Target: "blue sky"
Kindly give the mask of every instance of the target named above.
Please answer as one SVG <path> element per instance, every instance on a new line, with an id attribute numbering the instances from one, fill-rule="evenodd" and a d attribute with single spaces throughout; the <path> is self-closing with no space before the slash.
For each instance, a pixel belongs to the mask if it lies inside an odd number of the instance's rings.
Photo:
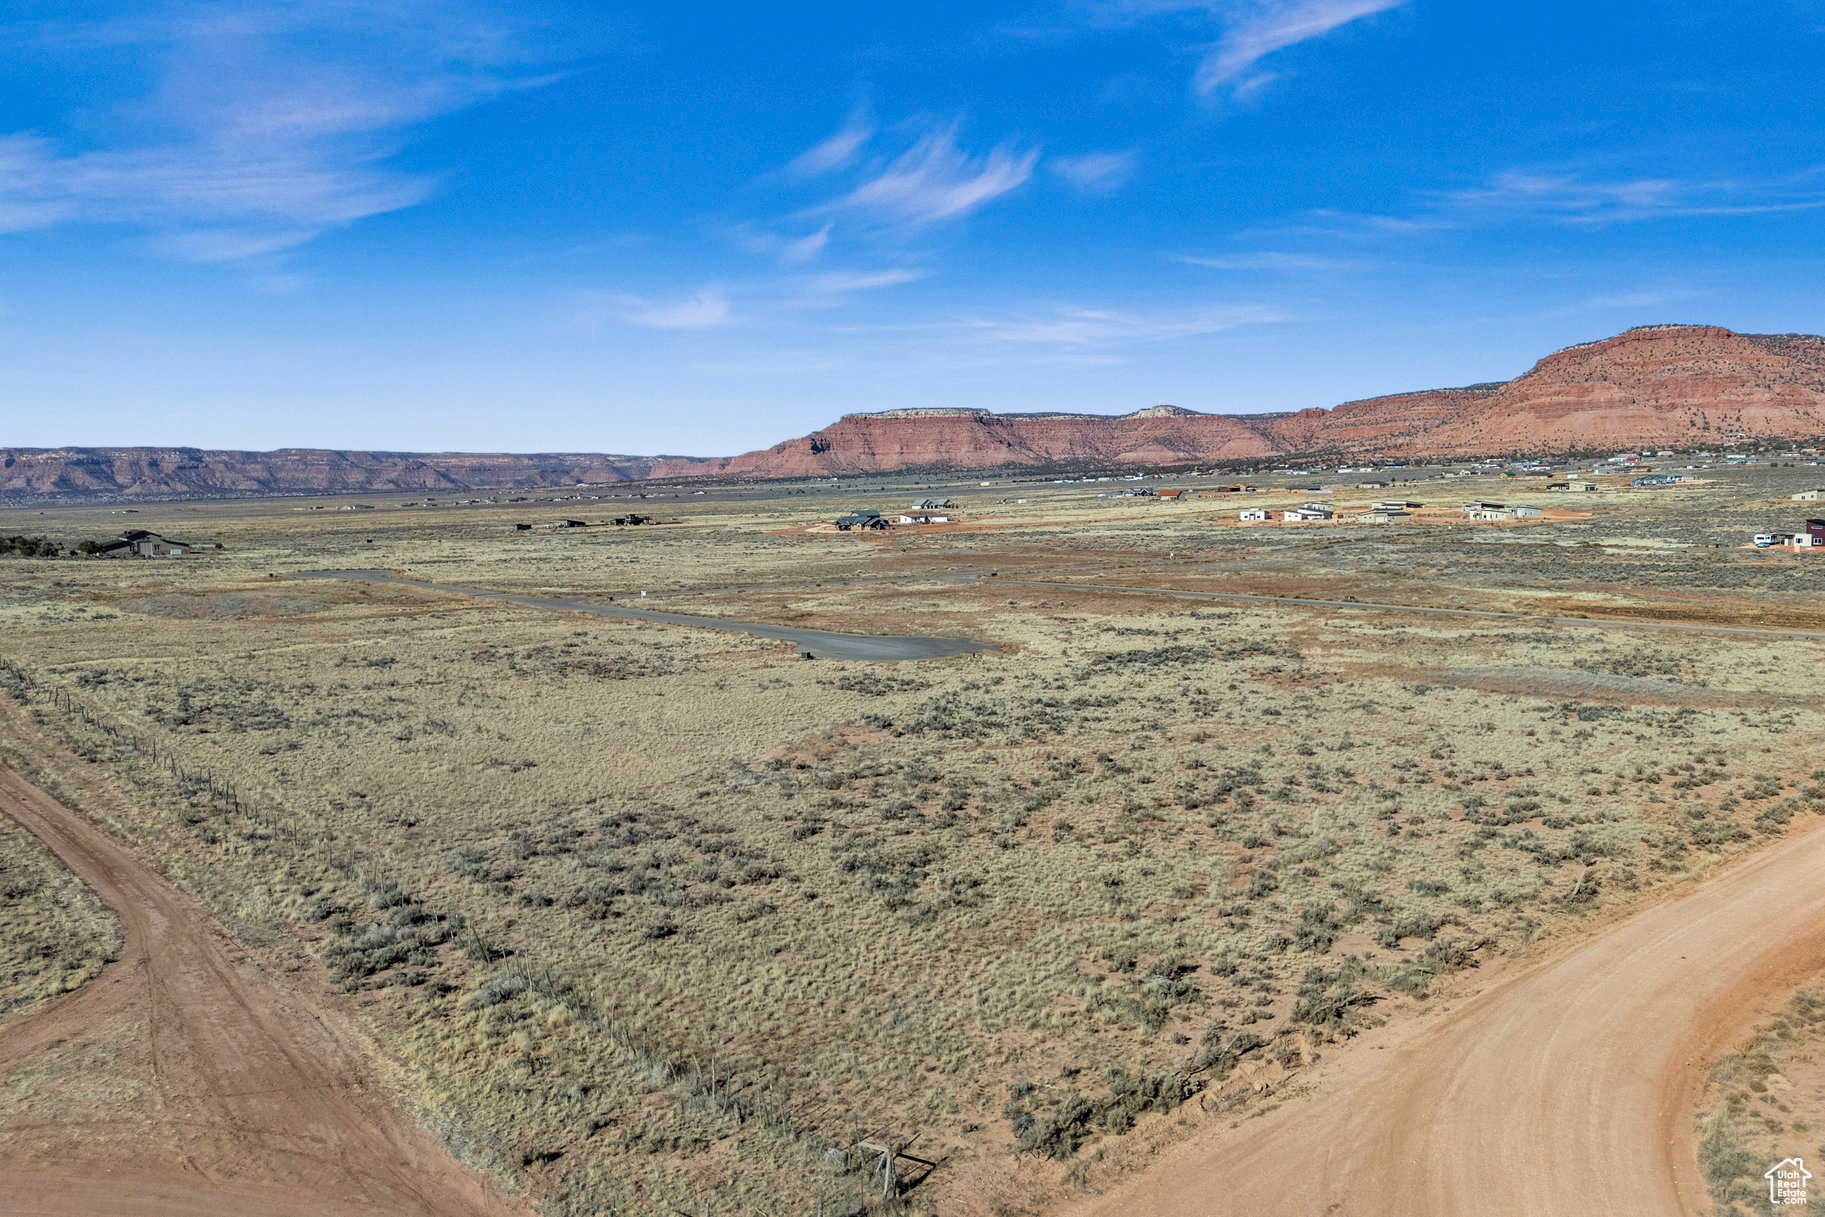
<path id="1" fill-rule="evenodd" d="M 1549 350 L 1639 324 L 1689 320 L 1760 331 L 1825 331 L 1825 1 L 1473 4 L 1428 0 L 1054 0 L 980 4 L 601 5 L 362 2 L 88 5 L 14 0 L 0 28 L 0 445 L 166 443 L 202 446 L 732 453 L 803 433 L 850 411 L 926 405 L 1121 412 L 1161 402 L 1226 413 L 1289 410 L 1389 392 L 1513 376 Z"/>

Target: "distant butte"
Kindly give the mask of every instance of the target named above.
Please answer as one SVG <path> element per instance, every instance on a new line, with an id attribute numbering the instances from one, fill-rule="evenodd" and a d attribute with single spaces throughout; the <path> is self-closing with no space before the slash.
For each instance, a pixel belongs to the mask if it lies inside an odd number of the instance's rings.
<path id="1" fill-rule="evenodd" d="M 1511 382 L 1392 395 L 1281 415 L 1227 416 L 1163 406 L 1118 416 L 1055 413 L 1000 414 L 968 409 L 901 410 L 850 415 L 811 435 L 726 460 L 660 464 L 657 476 L 703 474 L 765 478 L 847 475 L 914 469 L 980 470 L 1003 467 L 1142 466 L 1322 456 L 1361 458 L 1469 457 L 1513 453 L 1547 454 L 1615 447 L 1720 444 L 1732 439 L 1799 439 L 1825 434 L 1825 338 L 1809 335 L 1746 335 L 1711 326 L 1652 326 L 1556 352 Z"/>
<path id="2" fill-rule="evenodd" d="M 403 491 L 471 491 L 696 477 L 775 479 L 919 471 L 1170 466 L 1296 458 L 1407 459 L 1578 452 L 1609 448 L 1714 446 L 1736 441 L 1805 439 L 1825 435 L 1825 338 L 1812 335 L 1752 335 L 1712 326 L 1648 326 L 1553 353 L 1514 381 L 1380 397 L 1288 414 L 1229 416 L 1160 405 L 1117 416 L 1048 412 L 1000 414 L 977 408 L 922 408 L 849 415 L 813 434 L 738 456 L 712 459 L 592 455 L 416 454 L 299 450 L 258 453 L 179 448 L 0 449 L 0 496 L 137 497 Z"/>

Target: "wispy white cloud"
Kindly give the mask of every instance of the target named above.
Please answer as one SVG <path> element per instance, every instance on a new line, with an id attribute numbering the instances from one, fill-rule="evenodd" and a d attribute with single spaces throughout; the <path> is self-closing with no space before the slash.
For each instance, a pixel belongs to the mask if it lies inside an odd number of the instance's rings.
<path id="1" fill-rule="evenodd" d="M 1118 152 L 1105 152 L 1071 156 L 1058 156 L 1047 159 L 1047 166 L 1052 173 L 1085 194 L 1110 194 L 1118 190 L 1130 180 L 1139 162 L 1139 153 L 1135 149 Z"/>
<path id="2" fill-rule="evenodd" d="M 872 125 L 859 115 L 854 115 L 836 132 L 799 155 L 788 166 L 789 172 L 799 176 L 815 176 L 827 173 L 850 164 L 875 133 Z"/>
<path id="3" fill-rule="evenodd" d="M 1475 186 L 1415 194 L 1411 211 L 1401 214 L 1312 209 L 1291 223 L 1248 233 L 1254 239 L 1382 243 L 1508 225 L 1587 227 L 1699 218 L 1737 218 L 1825 211 L 1825 165 L 1781 176 L 1689 178 L 1671 174 L 1596 172 L 1581 166 L 1512 168 L 1493 174 Z M 1219 269 L 1245 269 L 1233 258 L 1186 257 L 1182 260 Z"/>
<path id="4" fill-rule="evenodd" d="M 814 276 L 805 284 L 813 294 L 825 296 L 836 296 L 857 292 L 898 286 L 928 278 L 929 272 L 913 268 L 893 268 L 879 271 L 834 271 Z"/>
<path id="5" fill-rule="evenodd" d="M 957 146 L 955 126 L 928 133 L 841 198 L 821 209 L 859 213 L 890 224 L 918 227 L 967 215 L 1028 182 L 1041 153 L 1037 148 L 1023 150 L 1005 142 L 984 154 L 970 154 Z"/>
<path id="6" fill-rule="evenodd" d="M 1356 265 L 1352 260 L 1281 251 L 1250 251 L 1235 254 L 1210 256 L 1192 255 L 1180 256 L 1177 260 L 1186 264 L 1222 271 L 1275 272 L 1296 273 L 1346 269 Z"/>
<path id="7" fill-rule="evenodd" d="M 1649 323 L 1665 318 L 1669 306 L 1682 305 L 1686 302 L 1705 298 L 1709 294 L 1696 284 L 1670 283 L 1637 289 L 1603 293 L 1571 301 L 1542 311 L 1539 316 L 1553 319 L 1584 316 L 1590 314 L 1621 314 L 1632 323 Z"/>
<path id="8" fill-rule="evenodd" d="M 1180 340 L 1281 320 L 1280 311 L 1262 305 L 1220 305 L 1179 312 L 1140 313 L 1116 309 L 1061 306 L 1047 312 L 994 317 L 966 318 L 952 327 L 963 335 L 992 343 L 1077 348 L 1108 348 Z"/>
<path id="9" fill-rule="evenodd" d="M 292 249 L 331 228 L 420 203 L 436 185 L 431 176 L 395 174 L 359 159 L 342 162 L 315 149 L 274 143 L 264 147 L 164 147 L 64 154 L 48 141 L 15 136 L 0 155 L 0 228 L 18 231 L 74 221 L 133 225 L 153 232 L 160 248 L 201 261 L 230 261 Z"/>
<path id="10" fill-rule="evenodd" d="M 1622 176 L 1594 178 L 1573 170 L 1509 170 L 1494 175 L 1482 185 L 1444 196 L 1439 209 L 1473 218 L 1506 215 L 1552 219 L 1579 225 L 1687 216 L 1740 216 L 1825 209 L 1825 182 L 1819 169 L 1776 179 L 1694 180 L 1655 176 Z"/>
<path id="11" fill-rule="evenodd" d="M 1269 0 L 1230 9 L 1228 24 L 1214 49 L 1203 60 L 1195 76 L 1195 88 L 1206 95 L 1225 88 L 1244 93 L 1254 91 L 1273 78 L 1256 70 L 1259 63 L 1268 56 L 1292 46 L 1324 36 L 1346 24 L 1401 6 L 1406 0 Z"/>
<path id="12" fill-rule="evenodd" d="M 784 223 L 764 222 L 746 220 L 729 223 L 711 223 L 709 230 L 752 254 L 774 261 L 784 266 L 801 266 L 817 261 L 830 245 L 836 222 L 828 219 L 805 233 L 802 215 Z M 803 235 L 793 235 L 780 229 L 794 230 Z"/>
<path id="13" fill-rule="evenodd" d="M 417 205 L 438 188 L 436 175 L 397 168 L 391 159 L 411 126 L 546 78 L 519 78 L 505 32 L 447 7 L 406 0 L 388 6 L 352 1 L 318 6 L 250 2 L 202 8 L 180 5 L 156 6 L 114 23 L 38 27 L 32 36 L 52 45 L 131 45 L 151 67 L 152 85 L 143 95 L 100 110 L 104 124 L 86 133 L 83 148 L 27 131 L 0 136 L 0 229 L 18 231 L 69 222 L 122 225 L 148 233 L 155 248 L 185 259 L 226 262 L 265 259 L 364 218 Z"/>
<path id="14" fill-rule="evenodd" d="M 726 290 L 719 286 L 708 286 L 682 300 L 656 302 L 635 298 L 623 298 L 622 318 L 633 324 L 648 328 L 666 330 L 701 330 L 719 328 L 732 322 L 733 314 Z"/>
<path id="15" fill-rule="evenodd" d="M 1547 315 L 1551 316 L 1591 312 L 1631 311 L 1660 307 L 1693 299 L 1704 294 L 1691 286 L 1653 288 L 1598 295 L 1577 302 Z"/>
<path id="16" fill-rule="evenodd" d="M 1194 78 L 1194 88 L 1203 96 L 1226 90 L 1232 97 L 1245 98 L 1277 79 L 1273 72 L 1258 69 L 1263 60 L 1278 52 L 1327 35 L 1349 23 L 1404 5 L 1408 0 L 1084 0 L 1095 19 L 1122 23 L 1164 14 L 1189 15 L 1206 28 L 1214 28 L 1217 38 L 1203 47 L 1203 55 Z"/>
<path id="17" fill-rule="evenodd" d="M 800 265 L 815 260 L 827 247 L 834 226 L 833 222 L 826 222 L 822 227 L 804 237 L 788 240 L 780 247 L 779 260 L 788 265 Z"/>
<path id="18" fill-rule="evenodd" d="M 1402 215 L 1379 212 L 1351 212 L 1333 208 L 1313 208 L 1286 223 L 1253 230 L 1246 235 L 1255 238 L 1320 240 L 1382 241 L 1416 236 L 1466 226 L 1463 218 L 1436 209 L 1424 210 L 1416 209 L 1412 214 Z"/>
<path id="19" fill-rule="evenodd" d="M 832 270 L 814 274 L 774 273 L 736 281 L 714 283 L 682 291 L 642 293 L 591 291 L 573 297 L 569 314 L 570 328 L 591 335 L 614 323 L 648 329 L 679 331 L 709 331 L 754 324 L 760 318 L 778 322 L 809 311 L 827 309 L 858 293 L 887 289 L 928 278 L 930 272 L 916 267 L 890 267 L 864 270 Z"/>
<path id="20" fill-rule="evenodd" d="M 1681 189 L 1678 183 L 1668 178 L 1643 178 L 1601 181 L 1586 180 L 1573 173 L 1548 173 L 1512 170 L 1496 174 L 1484 185 L 1454 193 L 1449 200 L 1452 205 L 1473 209 L 1508 208 L 1553 213 L 1567 217 L 1585 219 L 1659 212 L 1671 205 Z"/>

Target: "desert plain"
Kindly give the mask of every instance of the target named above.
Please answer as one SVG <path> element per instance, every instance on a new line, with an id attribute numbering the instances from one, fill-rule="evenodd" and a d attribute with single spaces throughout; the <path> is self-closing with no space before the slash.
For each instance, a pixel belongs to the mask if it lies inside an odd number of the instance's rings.
<path id="1" fill-rule="evenodd" d="M 1362 1212 L 1756 1212 L 1768 1164 L 1825 1153 L 1825 884 L 1817 879 L 1825 810 L 1825 553 L 1751 547 L 1750 534 L 1792 520 L 1820 471 L 1775 460 L 1677 485 L 1549 495 L 1535 482 L 1410 471 L 1388 491 L 1333 490 L 1339 508 L 1402 494 L 1427 508 L 1404 522 L 1241 523 L 1240 507 L 1296 508 L 1310 479 L 1270 478 L 1247 496 L 1205 489 L 1182 502 L 1104 497 L 1098 484 L 887 478 L 462 503 L 404 495 L 4 508 L 0 532 L 75 543 L 148 527 L 192 547 L 178 559 L 0 558 L 0 748 L 9 818 L 0 834 L 0 1213 L 111 1211 L 925 1214 L 1307 1211 L 1355 1193 Z M 1505 1176 L 1586 1151 L 1540 1140 L 1573 1117 L 1655 1138 L 1633 1165 L 1606 1164 L 1624 1208 L 1576 1192 L 1492 1201 Z M 1440 1127 L 1480 1127 L 1468 1095 L 1493 1076 L 1513 1089 L 1475 1181 L 1399 1195 L 1357 1191 L 1366 1162 L 1389 1175 L 1455 1148 Z M 1583 1055 L 1579 1095 L 1533 1094 L 1537 1071 L 1476 1055 L 1543 1008 Z M 932 658 L 839 659 L 817 641 L 676 622 L 646 612 L 868 637 L 949 639 Z M 835 514 L 950 497 L 951 523 L 835 532 Z M 1474 522 L 1456 508 L 1475 498 L 1540 504 L 1541 519 Z M 675 522 L 628 528 L 605 523 L 634 509 Z"/>

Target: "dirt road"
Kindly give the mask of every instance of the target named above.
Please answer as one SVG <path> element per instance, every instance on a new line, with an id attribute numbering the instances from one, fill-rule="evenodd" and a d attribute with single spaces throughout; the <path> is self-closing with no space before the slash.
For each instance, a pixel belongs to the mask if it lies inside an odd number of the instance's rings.
<path id="1" fill-rule="evenodd" d="M 1814 827 L 1728 868 L 1685 896 L 1627 919 L 1433 1017 L 1367 1036 L 1333 1057 L 1314 1096 L 1296 1099 L 1263 1118 L 1180 1147 L 1129 1185 L 1071 1210 L 1076 1217 L 1272 1217 L 1638 1217 L 1708 1214 L 1694 1146 L 1693 1105 L 1704 1061 L 1745 1034 L 1764 1008 L 1825 964 L 1825 828 Z"/>
<path id="2" fill-rule="evenodd" d="M 862 635 L 645 610 L 572 597 L 535 596 L 408 579 L 377 570 L 299 572 L 298 578 L 329 578 L 393 584 L 542 609 L 745 633 L 755 637 L 790 642 L 801 651 L 821 658 L 858 661 L 900 661 L 951 657 L 999 649 L 993 644 L 962 637 Z"/>
<path id="3" fill-rule="evenodd" d="M 53 1214 L 59 1217 L 294 1217 L 342 1214 L 501 1216 L 523 1212 L 453 1160 L 430 1136 L 401 1119 L 363 1063 L 363 1054 L 335 1015 L 269 983 L 204 910 L 83 819 L 0 764 L 0 806 L 41 838 L 120 915 L 125 934 L 121 956 L 96 979 L 56 1005 L 0 1029 L 0 1214 Z"/>
<path id="4" fill-rule="evenodd" d="M 1385 612 L 1609 629 L 1635 629 L 1655 631 L 1812 639 L 1825 638 L 1825 631 L 1758 626 L 1736 626 L 1702 622 L 1649 620 L 1625 617 L 1590 617 L 1551 615 L 1487 609 L 1474 609 L 1229 592 L 1213 592 L 1161 587 L 1128 586 L 1072 581 L 1024 580 L 999 580 L 997 586 L 1021 586 L 1214 601 L 1332 608 L 1366 612 Z"/>

